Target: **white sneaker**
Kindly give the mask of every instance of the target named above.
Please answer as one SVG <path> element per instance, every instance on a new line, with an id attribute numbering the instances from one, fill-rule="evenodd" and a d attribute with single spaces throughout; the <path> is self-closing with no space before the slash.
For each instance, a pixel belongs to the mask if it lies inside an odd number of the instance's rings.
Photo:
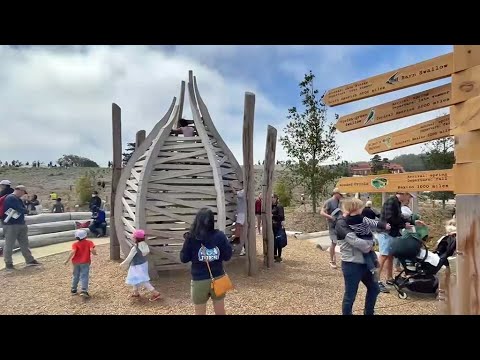
<path id="1" fill-rule="evenodd" d="M 337 269 L 337 266 L 335 262 L 330 262 L 330 267 L 333 269 Z"/>
<path id="2" fill-rule="evenodd" d="M 243 247 L 239 255 L 240 256 L 245 256 L 246 253 L 244 248 Z"/>

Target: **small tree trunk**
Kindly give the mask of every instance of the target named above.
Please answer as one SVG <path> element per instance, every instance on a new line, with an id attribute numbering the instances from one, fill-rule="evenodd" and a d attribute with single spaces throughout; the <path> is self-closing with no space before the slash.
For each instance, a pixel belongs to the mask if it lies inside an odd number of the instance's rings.
<path id="1" fill-rule="evenodd" d="M 444 199 L 442 199 L 442 209 L 445 209 L 446 207 L 446 200 Z"/>

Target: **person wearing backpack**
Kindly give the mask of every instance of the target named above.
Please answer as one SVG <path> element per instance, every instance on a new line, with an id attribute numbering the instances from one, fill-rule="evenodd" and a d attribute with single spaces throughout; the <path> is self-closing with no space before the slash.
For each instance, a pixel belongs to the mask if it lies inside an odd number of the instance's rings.
<path id="1" fill-rule="evenodd" d="M 15 241 L 18 241 L 21 252 L 25 260 L 27 266 L 36 266 L 41 264 L 32 256 L 28 242 L 28 229 L 25 223 L 25 215 L 27 211 L 21 198 L 27 193 L 25 186 L 19 185 L 15 187 L 14 192 L 6 197 L 3 206 L 3 214 L 2 214 L 4 234 L 5 238 L 4 259 L 7 270 L 14 270 L 12 254 Z"/>
<path id="2" fill-rule="evenodd" d="M 335 188 L 332 193 L 332 197 L 325 202 L 322 209 L 320 214 L 327 219 L 330 239 L 331 240 L 330 253 L 330 267 L 333 269 L 337 269 L 336 261 L 336 257 L 335 250 L 337 238 L 335 230 L 336 221 L 341 214 L 340 206 L 340 202 L 343 197 L 338 188 Z"/>

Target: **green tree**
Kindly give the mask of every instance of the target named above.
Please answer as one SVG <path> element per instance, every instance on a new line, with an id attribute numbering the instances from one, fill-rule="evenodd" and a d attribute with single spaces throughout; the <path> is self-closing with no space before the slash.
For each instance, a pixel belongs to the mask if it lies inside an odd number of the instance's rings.
<path id="1" fill-rule="evenodd" d="M 95 184 L 97 183 L 96 178 L 96 173 L 93 171 L 87 171 L 77 180 L 75 189 L 76 189 L 77 194 L 80 204 L 83 205 L 88 204 L 91 198 L 91 194 L 95 189 Z"/>
<path id="2" fill-rule="evenodd" d="M 69 155 L 64 155 L 59 159 L 57 161 L 58 165 L 62 166 L 75 167 L 99 167 L 99 165 L 94 161 L 87 158 L 76 155 L 71 154 Z M 38 165 L 40 165 L 40 162 L 37 162 Z"/>
<path id="3" fill-rule="evenodd" d="M 380 156 L 379 155 L 375 155 L 371 158 L 370 162 L 371 170 L 372 174 L 379 174 L 380 172 L 380 171 L 384 170 L 384 162 Z"/>
<path id="4" fill-rule="evenodd" d="M 323 192 L 326 184 L 337 175 L 328 167 L 322 167 L 321 164 L 328 161 L 333 162 L 339 160 L 339 150 L 335 140 L 335 134 L 336 130 L 333 122 L 327 120 L 327 111 L 326 107 L 314 86 L 314 74 L 310 71 L 299 85 L 304 110 L 300 113 L 296 106 L 289 109 L 287 118 L 289 122 L 284 129 L 285 136 L 280 137 L 280 141 L 290 160 L 286 162 L 286 166 L 296 178 L 305 184 L 306 191 L 312 199 L 313 212 L 316 212 L 319 195 Z"/>
<path id="5" fill-rule="evenodd" d="M 397 164 L 402 165 L 406 172 L 423 171 L 427 170 L 425 163 L 424 156 L 424 154 L 405 154 L 399 156 L 392 159 L 392 162 Z"/>
<path id="6" fill-rule="evenodd" d="M 292 198 L 293 198 L 293 183 L 291 178 L 288 175 L 284 175 L 276 181 L 274 187 L 274 193 L 278 195 L 280 204 L 285 207 L 286 207 L 290 206 Z"/>
<path id="7" fill-rule="evenodd" d="M 428 170 L 438 170 L 451 169 L 455 163 L 454 148 L 454 141 L 453 137 L 447 137 L 426 143 L 422 151 L 423 151 L 425 164 Z M 454 192 L 429 192 L 429 197 L 433 199 L 442 201 L 442 207 L 445 208 L 445 204 L 447 200 L 454 198 Z"/>
<path id="8" fill-rule="evenodd" d="M 127 147 L 122 155 L 123 155 L 123 162 L 124 166 L 127 164 L 132 155 L 135 150 L 136 146 L 136 143 L 127 143 Z"/>

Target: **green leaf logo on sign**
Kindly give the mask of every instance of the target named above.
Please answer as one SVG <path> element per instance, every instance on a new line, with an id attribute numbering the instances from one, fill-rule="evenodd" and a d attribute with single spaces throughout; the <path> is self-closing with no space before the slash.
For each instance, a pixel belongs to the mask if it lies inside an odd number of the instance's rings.
<path id="1" fill-rule="evenodd" d="M 385 188 L 388 184 L 388 179 L 384 178 L 382 178 L 378 177 L 371 180 L 371 184 L 374 188 L 379 189 Z"/>

